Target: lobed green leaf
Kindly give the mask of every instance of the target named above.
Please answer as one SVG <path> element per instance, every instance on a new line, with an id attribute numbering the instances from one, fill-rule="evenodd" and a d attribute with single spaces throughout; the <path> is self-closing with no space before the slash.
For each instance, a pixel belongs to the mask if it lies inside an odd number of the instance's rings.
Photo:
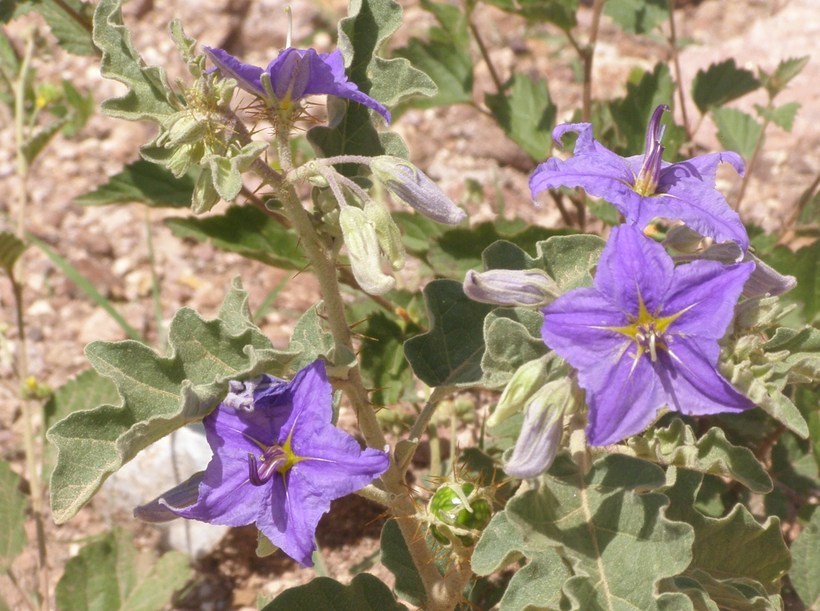
<path id="1" fill-rule="evenodd" d="M 57 448 L 57 464 L 51 476 L 51 502 L 54 519 L 58 524 L 67 521 L 93 496 L 106 478 L 117 470 L 143 448 L 187 423 L 201 419 L 217 405 L 227 390 L 228 381 L 250 377 L 265 372 L 280 373 L 295 358 L 295 353 L 274 350 L 269 340 L 251 321 L 247 303 L 247 294 L 237 279 L 226 297 L 217 319 L 205 322 L 194 310 L 183 308 L 176 313 L 169 327 L 170 356 L 162 357 L 142 343 L 130 340 L 119 342 L 94 342 L 86 348 L 87 357 L 98 373 L 111 379 L 116 385 L 123 402 L 119 405 L 107 404 L 72 413 L 52 426 L 46 436 Z"/>
<path id="2" fill-rule="evenodd" d="M 706 113 L 709 109 L 722 106 L 727 103 L 757 89 L 761 84 L 751 71 L 737 67 L 735 59 L 731 58 L 719 63 L 712 64 L 705 70 L 699 70 L 692 83 L 692 99 L 702 114 Z"/>
<path id="3" fill-rule="evenodd" d="M 759 140 L 762 136 L 762 126 L 750 115 L 740 110 L 729 108 L 716 108 L 711 112 L 718 130 L 718 138 L 721 144 L 725 149 L 737 152 L 746 159 L 750 159 L 753 154 Z"/>
<path id="4" fill-rule="evenodd" d="M 84 546 L 77 555 L 66 563 L 65 571 L 56 588 L 56 599 L 58 608 L 85 611 L 100 609 L 117 609 L 121 611 L 151 611 L 162 608 L 170 602 L 174 593 L 182 588 L 193 575 L 187 557 L 181 553 L 170 550 L 158 559 L 150 552 L 140 552 L 134 547 L 132 534 L 117 529 Z"/>
<path id="5" fill-rule="evenodd" d="M 406 607 L 398 603 L 388 587 L 373 575 L 365 573 L 358 575 L 346 586 L 328 577 L 315 578 L 308 584 L 288 589 L 264 607 L 261 611 L 292 611 L 296 609 L 331 611 L 406 611 Z"/>

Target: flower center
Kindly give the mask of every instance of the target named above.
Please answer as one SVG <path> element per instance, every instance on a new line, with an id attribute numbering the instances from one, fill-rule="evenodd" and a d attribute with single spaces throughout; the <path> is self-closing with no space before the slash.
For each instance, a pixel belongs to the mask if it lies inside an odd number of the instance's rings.
<path id="1" fill-rule="evenodd" d="M 664 335 L 674 321 L 689 309 L 689 308 L 668 316 L 660 317 L 649 312 L 639 292 L 638 296 L 639 308 L 637 316 L 629 315 L 630 324 L 617 327 L 604 327 L 607 329 L 622 334 L 634 341 L 637 345 L 636 361 L 647 352 L 651 361 L 656 362 L 658 349 L 669 351 L 668 344 L 664 339 Z"/>
<path id="2" fill-rule="evenodd" d="M 263 453 L 258 457 L 252 453 L 248 453 L 249 480 L 253 485 L 258 486 L 265 484 L 272 478 L 275 473 L 285 474 L 297 463 L 304 459 L 295 454 L 291 448 L 290 435 L 282 446 L 276 444 L 263 448 Z"/>
<path id="3" fill-rule="evenodd" d="M 666 128 L 661 123 L 663 113 L 670 108 L 665 105 L 660 105 L 655 110 L 648 124 L 645 143 L 644 159 L 633 188 L 638 193 L 643 196 L 651 196 L 656 192 L 660 177 L 662 158 L 664 148 L 661 143 Z"/>

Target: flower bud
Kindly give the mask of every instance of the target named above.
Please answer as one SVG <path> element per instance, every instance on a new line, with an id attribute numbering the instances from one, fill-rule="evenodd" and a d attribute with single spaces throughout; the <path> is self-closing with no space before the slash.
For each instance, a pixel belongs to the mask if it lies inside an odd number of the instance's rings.
<path id="1" fill-rule="evenodd" d="M 479 302 L 511 307 L 518 306 L 533 307 L 546 305 L 550 303 L 561 294 L 561 290 L 553 279 L 543 271 L 538 269 L 518 270 L 510 270 L 494 269 L 483 272 L 468 271 L 463 282 L 463 288 L 466 295 L 473 300 Z"/>
<path id="2" fill-rule="evenodd" d="M 796 277 L 781 274 L 755 256 L 747 252 L 743 261 L 753 261 L 756 266 L 743 288 L 742 296 L 748 298 L 760 297 L 767 294 L 773 296 L 784 294 L 794 288 L 797 284 Z"/>
<path id="3" fill-rule="evenodd" d="M 515 372 L 505 388 L 493 413 L 488 419 L 486 423 L 488 427 L 494 427 L 524 408 L 529 399 L 543 386 L 547 383 L 549 372 L 547 365 L 549 354 L 540 358 L 530 361 L 520 366 Z"/>
<path id="4" fill-rule="evenodd" d="M 372 200 L 365 202 L 363 210 L 367 218 L 373 225 L 377 235 L 379 246 L 393 269 L 397 271 L 403 268 L 405 263 L 405 250 L 401 238 L 401 234 L 390 213 L 383 205 Z"/>
<path id="5" fill-rule="evenodd" d="M 341 208 L 339 216 L 340 226 L 351 263 L 353 274 L 359 284 L 364 291 L 373 295 L 381 295 L 391 290 L 395 285 L 395 279 L 382 272 L 381 268 L 379 244 L 375 227 L 368 220 L 363 210 L 347 205 Z"/>
<path id="6" fill-rule="evenodd" d="M 447 197 L 430 178 L 409 162 L 400 158 L 386 155 L 373 158 L 370 164 L 371 169 L 375 177 L 390 191 L 399 198 L 419 212 L 431 219 L 441 223 L 454 225 L 463 221 L 466 217 L 466 213 Z"/>
<path id="7" fill-rule="evenodd" d="M 521 479 L 537 477 L 551 466 L 559 449 L 563 431 L 564 414 L 571 410 L 574 402 L 571 382 L 566 377 L 548 383 L 536 392 L 529 400 L 526 406 L 522 428 L 515 446 L 509 458 L 505 463 L 504 469 L 508 474 Z"/>

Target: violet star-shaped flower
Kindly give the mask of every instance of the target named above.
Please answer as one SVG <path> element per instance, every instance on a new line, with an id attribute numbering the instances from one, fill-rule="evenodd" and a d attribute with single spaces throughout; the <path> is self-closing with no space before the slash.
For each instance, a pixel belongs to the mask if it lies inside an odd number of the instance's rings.
<path id="1" fill-rule="evenodd" d="M 391 114 L 383 104 L 359 90 L 358 86 L 346 77 L 342 53 L 338 49 L 330 53 L 319 53 L 313 49 L 286 48 L 264 68 L 244 63 L 223 50 L 204 46 L 205 52 L 222 75 L 236 80 L 239 87 L 263 100 L 268 107 L 274 107 L 288 113 L 298 101 L 310 95 L 328 94 L 357 102 L 381 114 L 389 124 Z"/>
<path id="2" fill-rule="evenodd" d="M 566 124 L 554 128 L 553 137 L 558 145 L 566 132 L 576 132 L 578 136 L 573 156 L 565 161 L 551 158 L 539 165 L 530 177 L 530 186 L 532 197 L 547 189 L 561 187 L 582 187 L 591 195 L 603 198 L 614 205 L 624 216 L 627 222 L 643 228 L 656 217 L 683 221 L 694 230 L 719 242 L 730 240 L 738 243 L 745 252 L 750 242 L 739 216 L 715 188 L 716 169 L 720 162 L 728 162 L 742 175 L 744 167 L 741 157 L 733 152 L 711 153 L 673 164 L 662 161 L 663 147 L 661 143 L 664 129 L 660 122 L 667 106 L 658 106 L 651 117 L 647 130 L 645 154 L 624 158 L 607 149 L 594 139 L 592 125 L 588 123 Z"/>
<path id="3" fill-rule="evenodd" d="M 718 343 L 732 319 L 734 306 L 755 264 L 743 263 L 727 266 L 715 261 L 697 261 L 676 267 L 661 245 L 647 238 L 634 226 L 622 225 L 615 228 L 601 256 L 592 288 L 579 288 L 566 293 L 544 309 L 542 336 L 545 342 L 576 369 L 580 386 L 585 389 L 589 413 L 588 438 L 593 445 L 607 445 L 643 431 L 654 419 L 664 405 L 681 414 L 699 415 L 741 411 L 755 406 L 752 402 L 734 388 L 717 370 L 720 349 Z"/>
<path id="4" fill-rule="evenodd" d="M 317 361 L 298 372 L 290 383 L 266 375 L 253 382 L 232 384 L 232 390 L 220 406 L 203 420 L 207 439 L 214 453 L 202 477 L 191 480 L 198 483 L 198 496 L 193 504 L 178 506 L 177 501 L 186 495 L 184 486 L 136 510 L 136 516 L 154 521 L 164 511 L 183 517 L 221 525 L 240 526 L 253 523 L 275 545 L 304 566 L 312 566 L 312 553 L 315 549 L 314 534 L 321 516 L 329 510 L 331 501 L 361 489 L 385 472 L 390 463 L 386 452 L 368 448 L 363 450 L 352 436 L 332 425 L 332 388 L 327 380 L 323 362 Z"/>

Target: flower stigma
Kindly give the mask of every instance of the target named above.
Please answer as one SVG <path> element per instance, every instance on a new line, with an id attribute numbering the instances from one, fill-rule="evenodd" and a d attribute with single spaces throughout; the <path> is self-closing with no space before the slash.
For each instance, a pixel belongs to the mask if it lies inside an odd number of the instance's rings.
<path id="1" fill-rule="evenodd" d="M 663 113 L 669 110 L 668 105 L 659 105 L 654 111 L 647 128 L 643 163 L 635 180 L 634 189 L 638 194 L 647 197 L 655 194 L 659 182 L 662 163 L 662 156 L 665 149 L 661 143 L 665 130 L 665 126 L 661 124 Z"/>

